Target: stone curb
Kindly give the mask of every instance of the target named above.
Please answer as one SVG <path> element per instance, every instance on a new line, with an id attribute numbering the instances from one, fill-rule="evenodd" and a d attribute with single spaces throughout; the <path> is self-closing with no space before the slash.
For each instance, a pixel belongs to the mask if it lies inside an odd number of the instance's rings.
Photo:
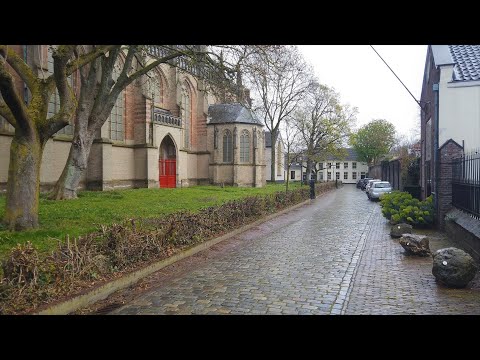
<path id="1" fill-rule="evenodd" d="M 111 281 L 92 290 L 85 294 L 73 298 L 58 304 L 53 305 L 41 311 L 33 314 L 36 315 L 65 315 L 73 312 L 78 309 L 104 299 L 114 292 L 125 288 L 133 284 L 139 280 L 165 267 L 183 259 L 189 257 L 218 243 L 237 235 L 287 212 L 311 203 L 311 199 L 305 201 L 288 208 L 262 218 L 219 237 L 207 241 L 194 246 L 182 252 L 138 270 L 132 272 L 118 279 Z M 317 198 L 329 192 L 329 190 L 318 195 Z"/>

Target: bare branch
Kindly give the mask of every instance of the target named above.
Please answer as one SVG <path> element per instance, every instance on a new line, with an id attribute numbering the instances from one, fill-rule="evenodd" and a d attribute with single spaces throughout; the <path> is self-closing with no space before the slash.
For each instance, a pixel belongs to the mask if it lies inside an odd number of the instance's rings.
<path id="1" fill-rule="evenodd" d="M 16 122 L 15 118 L 13 114 L 2 98 L 0 96 L 0 115 L 6 119 L 12 126 L 16 128 Z"/>
<path id="2" fill-rule="evenodd" d="M 90 63 L 94 60 L 101 56 L 118 47 L 118 45 L 105 45 L 96 48 L 90 52 L 82 55 L 77 59 L 71 62 L 67 65 L 66 72 L 67 76 L 70 75 L 78 69 L 86 64 Z"/>
<path id="3" fill-rule="evenodd" d="M 16 52 L 11 48 L 7 49 L 7 45 L 0 45 L 0 55 L 7 59 L 8 64 L 12 67 L 15 71 L 27 85 L 29 89 L 33 92 L 35 87 L 35 84 L 38 78 L 32 70 Z"/>
<path id="4" fill-rule="evenodd" d="M 7 70 L 3 61 L 0 61 L 0 93 L 2 96 L 4 102 L 9 109 L 12 115 L 15 119 L 15 128 L 18 128 L 18 126 L 27 134 L 31 129 L 32 124 L 30 122 L 27 109 L 22 99 L 19 95 L 14 82 L 11 74 Z M 10 118 L 7 112 L 5 112 L 7 115 L 6 119 L 10 122 L 12 120 L 10 115 Z"/>

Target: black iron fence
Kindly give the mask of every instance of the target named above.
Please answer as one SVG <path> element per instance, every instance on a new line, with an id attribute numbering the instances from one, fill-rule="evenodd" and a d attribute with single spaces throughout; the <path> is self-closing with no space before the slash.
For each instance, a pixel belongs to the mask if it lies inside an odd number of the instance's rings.
<path id="1" fill-rule="evenodd" d="M 471 214 L 476 218 L 480 220 L 480 149 L 463 156 L 452 161 L 452 205 Z"/>

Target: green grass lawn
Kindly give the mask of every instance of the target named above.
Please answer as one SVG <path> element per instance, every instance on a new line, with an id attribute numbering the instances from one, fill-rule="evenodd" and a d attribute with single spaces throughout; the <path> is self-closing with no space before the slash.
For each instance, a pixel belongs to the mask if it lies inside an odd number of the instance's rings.
<path id="1" fill-rule="evenodd" d="M 39 216 L 40 227 L 34 230 L 19 232 L 11 232 L 0 226 L 0 260 L 18 243 L 24 243 L 29 240 L 41 251 L 48 251 L 54 248 L 57 243 L 57 239 L 63 240 L 66 234 L 77 236 L 94 231 L 102 224 L 106 225 L 122 221 L 127 218 L 148 218 L 183 210 L 195 211 L 216 204 L 250 195 L 271 193 L 285 190 L 285 184 L 269 184 L 263 188 L 242 188 L 234 187 L 198 186 L 186 188 L 164 189 L 137 189 L 100 192 L 84 191 L 79 193 L 79 198 L 75 200 L 63 201 L 46 200 L 46 196 L 42 194 L 40 199 Z M 0 219 L 3 219 L 5 211 L 5 195 L 0 195 Z M 301 185 L 297 182 L 288 186 L 297 188 Z"/>

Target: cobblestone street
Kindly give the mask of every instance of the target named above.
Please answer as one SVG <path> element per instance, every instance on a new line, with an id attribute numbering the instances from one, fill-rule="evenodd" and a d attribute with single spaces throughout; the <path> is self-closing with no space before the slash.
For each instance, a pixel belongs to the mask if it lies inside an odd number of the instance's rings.
<path id="1" fill-rule="evenodd" d="M 415 258 L 405 256 L 399 243 L 390 237 L 387 221 L 381 216 L 379 204 L 368 201 L 364 193 L 353 186 L 347 186 L 319 197 L 310 204 L 280 216 L 232 238 L 211 248 L 195 266 L 188 268 L 188 261 L 178 263 L 177 267 L 183 269 L 174 276 L 168 277 L 154 289 L 110 314 L 480 314 L 480 292 L 479 288 L 456 290 L 443 288 L 436 284 L 431 271 L 432 258 Z M 449 245 L 443 238 L 433 239 L 431 245 L 432 250 Z M 229 247 L 228 251 L 215 251 L 215 247 Z"/>

